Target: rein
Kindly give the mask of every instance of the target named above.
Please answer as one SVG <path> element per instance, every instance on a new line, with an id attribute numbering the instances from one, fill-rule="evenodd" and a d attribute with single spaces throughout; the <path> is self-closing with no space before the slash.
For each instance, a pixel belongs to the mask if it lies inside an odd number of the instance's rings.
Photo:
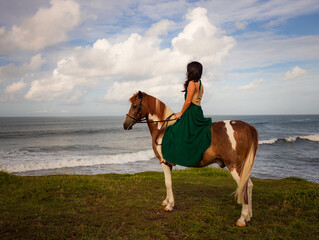
<path id="1" fill-rule="evenodd" d="M 171 114 L 168 118 L 167 116 L 166 120 L 162 121 L 153 121 L 156 122 L 165 122 L 164 125 L 163 123 L 159 131 L 158 132 L 158 133 L 155 138 L 155 144 L 157 145 L 161 145 L 163 144 L 159 144 L 157 141 L 158 138 L 166 122 L 166 125 L 165 129 L 167 128 L 169 120 L 170 121 L 175 121 L 176 119 L 177 118 L 173 119 L 170 119 L 174 114 L 175 113 Z"/>
<path id="2" fill-rule="evenodd" d="M 141 119 L 139 119 L 139 120 L 128 114 L 126 115 L 136 121 L 135 123 L 151 123 L 166 122 L 178 120 L 177 118 L 173 119 L 169 119 L 170 117 L 174 115 L 174 113 L 170 115 L 167 119 L 163 120 L 153 121 L 154 120 L 150 121 L 149 121 L 145 118 L 147 117 L 145 117 Z"/>

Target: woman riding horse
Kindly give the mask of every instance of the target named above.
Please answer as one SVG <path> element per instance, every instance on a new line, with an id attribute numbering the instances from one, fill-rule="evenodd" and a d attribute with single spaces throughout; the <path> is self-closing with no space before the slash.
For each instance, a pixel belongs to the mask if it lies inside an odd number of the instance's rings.
<path id="1" fill-rule="evenodd" d="M 162 144 L 162 153 L 165 160 L 170 163 L 190 167 L 197 166 L 202 159 L 204 153 L 211 144 L 211 132 L 210 127 L 212 124 L 211 118 L 205 118 L 201 106 L 201 101 L 204 89 L 201 81 L 201 77 L 203 68 L 200 62 L 192 62 L 187 65 L 187 77 L 184 84 L 185 100 L 182 110 L 175 115 L 178 120 L 175 124 L 170 126 L 166 129 Z"/>
<path id="2" fill-rule="evenodd" d="M 189 166 L 203 167 L 216 163 L 221 167 L 227 166 L 232 176 L 238 185 L 236 190 L 237 202 L 242 204 L 242 208 L 241 215 L 236 224 L 239 226 L 245 226 L 252 216 L 252 192 L 253 184 L 250 178 L 250 174 L 253 166 L 258 146 L 258 134 L 255 128 L 247 123 L 237 120 L 228 120 L 222 121 L 212 124 L 210 119 L 204 118 L 200 104 L 203 91 L 202 85 L 200 79 L 202 71 L 201 65 L 196 62 L 188 64 L 187 73 L 187 79 L 184 84 L 185 92 L 185 102 L 181 112 L 176 114 L 176 118 L 180 118 L 174 125 L 173 112 L 165 104 L 158 99 L 143 92 L 139 91 L 130 98 L 131 106 L 124 122 L 123 128 L 130 131 L 135 123 L 147 122 L 152 138 L 152 145 L 155 155 L 160 161 L 164 172 L 167 194 L 165 199 L 162 203 L 165 207 L 165 211 L 172 211 L 175 203 L 172 188 L 171 165 L 166 163 L 168 160 L 171 164 L 175 163 L 180 165 Z"/>

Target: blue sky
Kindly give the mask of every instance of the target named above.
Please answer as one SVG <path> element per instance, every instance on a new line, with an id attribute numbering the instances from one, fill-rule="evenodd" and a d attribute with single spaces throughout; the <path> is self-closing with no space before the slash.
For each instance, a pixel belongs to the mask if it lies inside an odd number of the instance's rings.
<path id="1" fill-rule="evenodd" d="M 102 116 L 109 115 L 124 116 L 129 108 L 128 98 L 138 90 L 144 91 L 158 98 L 168 105 L 174 112 L 180 112 L 183 102 L 182 85 L 185 78 L 185 69 L 188 62 L 195 60 L 202 62 L 204 69 L 202 80 L 205 87 L 203 102 L 204 113 L 212 115 L 263 114 L 319 114 L 319 25 L 319 2 L 315 0 L 293 0 L 261 1 L 247 0 L 233 1 L 227 0 L 193 1 L 178 0 L 174 1 L 132 0 L 115 1 L 111 0 L 47 0 L 22 1 L 18 0 L 1 0 L 0 5 L 0 116 Z"/>

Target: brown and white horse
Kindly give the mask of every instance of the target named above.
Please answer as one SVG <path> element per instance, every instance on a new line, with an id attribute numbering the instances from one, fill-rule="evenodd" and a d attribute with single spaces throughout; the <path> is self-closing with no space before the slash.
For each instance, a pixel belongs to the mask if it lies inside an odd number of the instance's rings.
<path id="1" fill-rule="evenodd" d="M 239 226 L 245 226 L 252 216 L 252 192 L 253 184 L 250 178 L 250 175 L 256 154 L 258 145 L 258 135 L 256 129 L 252 126 L 242 121 L 227 120 L 214 123 L 211 127 L 211 145 L 205 152 L 201 161 L 196 167 L 204 167 L 216 162 L 221 167 L 227 166 L 238 186 L 236 191 L 237 202 L 242 205 L 241 215 L 236 224 Z M 130 98 L 131 106 L 123 125 L 124 129 L 129 130 L 135 123 L 143 121 L 147 123 L 152 137 L 152 144 L 156 157 L 159 159 L 164 172 L 167 195 L 162 204 L 166 211 L 172 211 L 174 206 L 174 200 L 172 188 L 171 172 L 172 168 L 163 158 L 162 152 L 160 144 L 164 134 L 166 126 L 174 123 L 174 121 L 167 121 L 174 113 L 162 102 L 158 99 L 139 91 Z"/>

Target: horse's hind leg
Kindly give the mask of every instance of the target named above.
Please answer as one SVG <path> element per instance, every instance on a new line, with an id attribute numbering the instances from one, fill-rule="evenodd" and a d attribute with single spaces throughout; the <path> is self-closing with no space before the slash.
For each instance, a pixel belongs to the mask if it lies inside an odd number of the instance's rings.
<path id="1" fill-rule="evenodd" d="M 250 203 L 250 207 L 249 205 L 249 196 L 251 196 L 249 193 L 249 187 L 247 183 L 246 191 L 245 196 L 246 194 L 245 201 L 246 202 L 241 203 L 242 205 L 241 217 L 238 219 L 236 225 L 239 226 L 246 226 L 246 222 L 250 221 L 250 214 L 249 209 L 252 208 Z M 240 178 L 236 170 L 236 168 L 234 168 L 231 172 L 232 177 L 233 177 L 237 184 L 239 184 Z M 250 182 L 252 183 L 251 180 Z M 251 188 L 252 190 L 252 185 Z M 251 204 L 251 201 L 250 202 Z M 251 212 L 252 214 L 252 211 Z"/>
<path id="2" fill-rule="evenodd" d="M 253 184 L 250 178 L 249 177 L 248 184 L 248 190 L 247 188 L 248 196 L 248 206 L 249 216 L 251 219 L 252 215 L 252 194 Z"/>
<path id="3" fill-rule="evenodd" d="M 164 172 L 165 180 L 166 189 L 167 193 L 166 198 L 162 203 L 163 206 L 165 206 L 165 211 L 172 211 L 174 206 L 174 200 L 172 188 L 172 187 L 171 168 L 164 163 L 161 164 Z"/>

